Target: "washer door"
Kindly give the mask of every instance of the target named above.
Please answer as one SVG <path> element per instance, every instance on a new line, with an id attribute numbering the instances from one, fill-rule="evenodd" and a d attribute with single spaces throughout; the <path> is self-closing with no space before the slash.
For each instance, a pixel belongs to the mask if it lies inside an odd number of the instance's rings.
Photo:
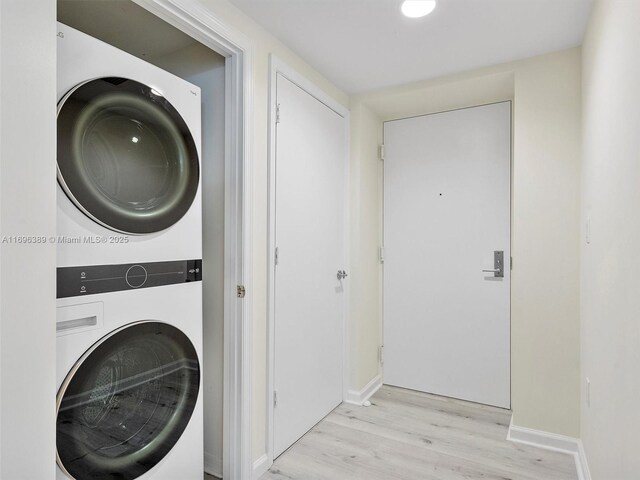
<path id="1" fill-rule="evenodd" d="M 193 413 L 198 396 L 200 377 L 199 363 L 195 349 L 184 333 L 169 324 L 154 322 L 138 322 L 122 328 L 103 338 L 87 351 L 70 372 L 60 388 L 57 399 L 57 454 L 59 467 L 75 480 L 118 479 L 127 480 L 136 478 L 153 468 L 174 446 L 184 431 Z"/>
<path id="2" fill-rule="evenodd" d="M 189 209 L 197 192 L 199 180 L 199 162 L 195 143 L 184 120 L 173 106 L 157 90 L 129 79 L 112 77 L 96 79 L 77 86 L 62 99 L 58 108 L 58 136 L 57 157 L 59 182 L 68 197 L 89 217 L 108 228 L 124 233 L 145 234 L 161 231 L 176 223 Z"/>

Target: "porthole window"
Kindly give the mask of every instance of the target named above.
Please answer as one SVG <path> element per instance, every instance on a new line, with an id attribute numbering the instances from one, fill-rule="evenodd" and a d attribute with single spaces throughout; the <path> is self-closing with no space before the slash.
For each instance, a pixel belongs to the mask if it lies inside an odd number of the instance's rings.
<path id="1" fill-rule="evenodd" d="M 200 366 L 194 346 L 183 332 L 169 324 L 157 322 L 140 322 L 126 326 L 96 343 L 76 364 L 63 382 L 57 397 L 57 454 L 59 467 L 76 480 L 120 479 L 125 480 L 134 479 L 152 469 L 174 446 L 188 425 L 197 401 L 200 381 Z"/>
<path id="2" fill-rule="evenodd" d="M 91 219 L 115 231 L 133 234 L 148 234 L 166 229 L 181 219 L 190 207 L 197 193 L 199 181 L 199 165 L 197 149 L 188 127 L 178 112 L 160 92 L 133 80 L 111 77 L 89 81 L 75 88 L 62 99 L 59 106 L 57 159 L 59 183 L 71 201 Z"/>

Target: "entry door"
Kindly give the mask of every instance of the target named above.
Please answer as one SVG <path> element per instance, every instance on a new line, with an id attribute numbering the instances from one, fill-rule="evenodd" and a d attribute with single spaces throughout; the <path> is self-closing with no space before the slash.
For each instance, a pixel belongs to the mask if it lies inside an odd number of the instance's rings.
<path id="1" fill-rule="evenodd" d="M 384 227 L 385 249 L 384 278 L 384 338 L 385 352 L 384 379 L 387 384 L 505 408 L 510 408 L 510 214 L 511 103 L 506 102 L 389 122 L 384 125 L 385 155 L 385 191 Z M 493 270 L 496 250 L 504 256 L 503 276 L 484 270 Z"/>
<path id="2" fill-rule="evenodd" d="M 274 410 L 274 455 L 278 456 L 342 402 L 343 368 L 343 281 L 337 278 L 337 271 L 344 269 L 344 185 L 346 150 L 346 125 L 343 117 L 283 76 L 278 75 L 276 88 L 279 113 L 276 136 L 276 231 L 277 263 L 275 267 L 275 282 L 274 383 L 277 400 Z"/>

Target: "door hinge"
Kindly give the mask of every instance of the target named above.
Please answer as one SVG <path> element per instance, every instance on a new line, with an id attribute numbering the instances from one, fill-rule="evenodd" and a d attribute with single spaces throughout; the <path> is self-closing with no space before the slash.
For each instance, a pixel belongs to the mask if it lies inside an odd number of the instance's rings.
<path id="1" fill-rule="evenodd" d="M 383 144 L 379 146 L 379 159 L 384 161 L 385 159 L 385 145 Z"/>
<path id="2" fill-rule="evenodd" d="M 510 269 L 512 272 L 513 268 L 513 258 L 511 255 L 510 260 Z"/>
<path id="3" fill-rule="evenodd" d="M 276 247 L 274 253 L 274 262 L 275 266 L 277 266 L 279 262 L 279 249 L 280 248 Z"/>
<path id="4" fill-rule="evenodd" d="M 384 346 L 382 345 L 380 346 L 379 347 L 379 364 L 382 365 L 384 364 Z"/>
<path id="5" fill-rule="evenodd" d="M 276 124 L 279 124 L 280 122 L 280 104 L 277 104 L 276 107 Z"/>
<path id="6" fill-rule="evenodd" d="M 237 298 L 244 298 L 246 294 L 246 290 L 244 285 L 237 285 Z"/>
<path id="7" fill-rule="evenodd" d="M 384 264 L 384 246 L 380 246 L 379 249 L 379 262 L 380 264 Z"/>
<path id="8" fill-rule="evenodd" d="M 273 396 L 273 406 L 276 407 L 278 402 L 277 393 L 276 389 L 275 391 L 274 389 Z"/>

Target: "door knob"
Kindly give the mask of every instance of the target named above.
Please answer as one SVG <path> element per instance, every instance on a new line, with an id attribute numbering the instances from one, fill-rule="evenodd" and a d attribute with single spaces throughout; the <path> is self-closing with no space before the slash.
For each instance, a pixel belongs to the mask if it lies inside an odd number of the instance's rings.
<path id="1" fill-rule="evenodd" d="M 494 251 L 494 269 L 483 269 L 482 271 L 486 273 L 493 273 L 496 278 L 504 278 L 504 251 Z"/>
<path id="2" fill-rule="evenodd" d="M 341 280 L 348 276 L 348 275 L 345 270 L 338 270 L 337 275 L 337 279 L 340 280 Z"/>

